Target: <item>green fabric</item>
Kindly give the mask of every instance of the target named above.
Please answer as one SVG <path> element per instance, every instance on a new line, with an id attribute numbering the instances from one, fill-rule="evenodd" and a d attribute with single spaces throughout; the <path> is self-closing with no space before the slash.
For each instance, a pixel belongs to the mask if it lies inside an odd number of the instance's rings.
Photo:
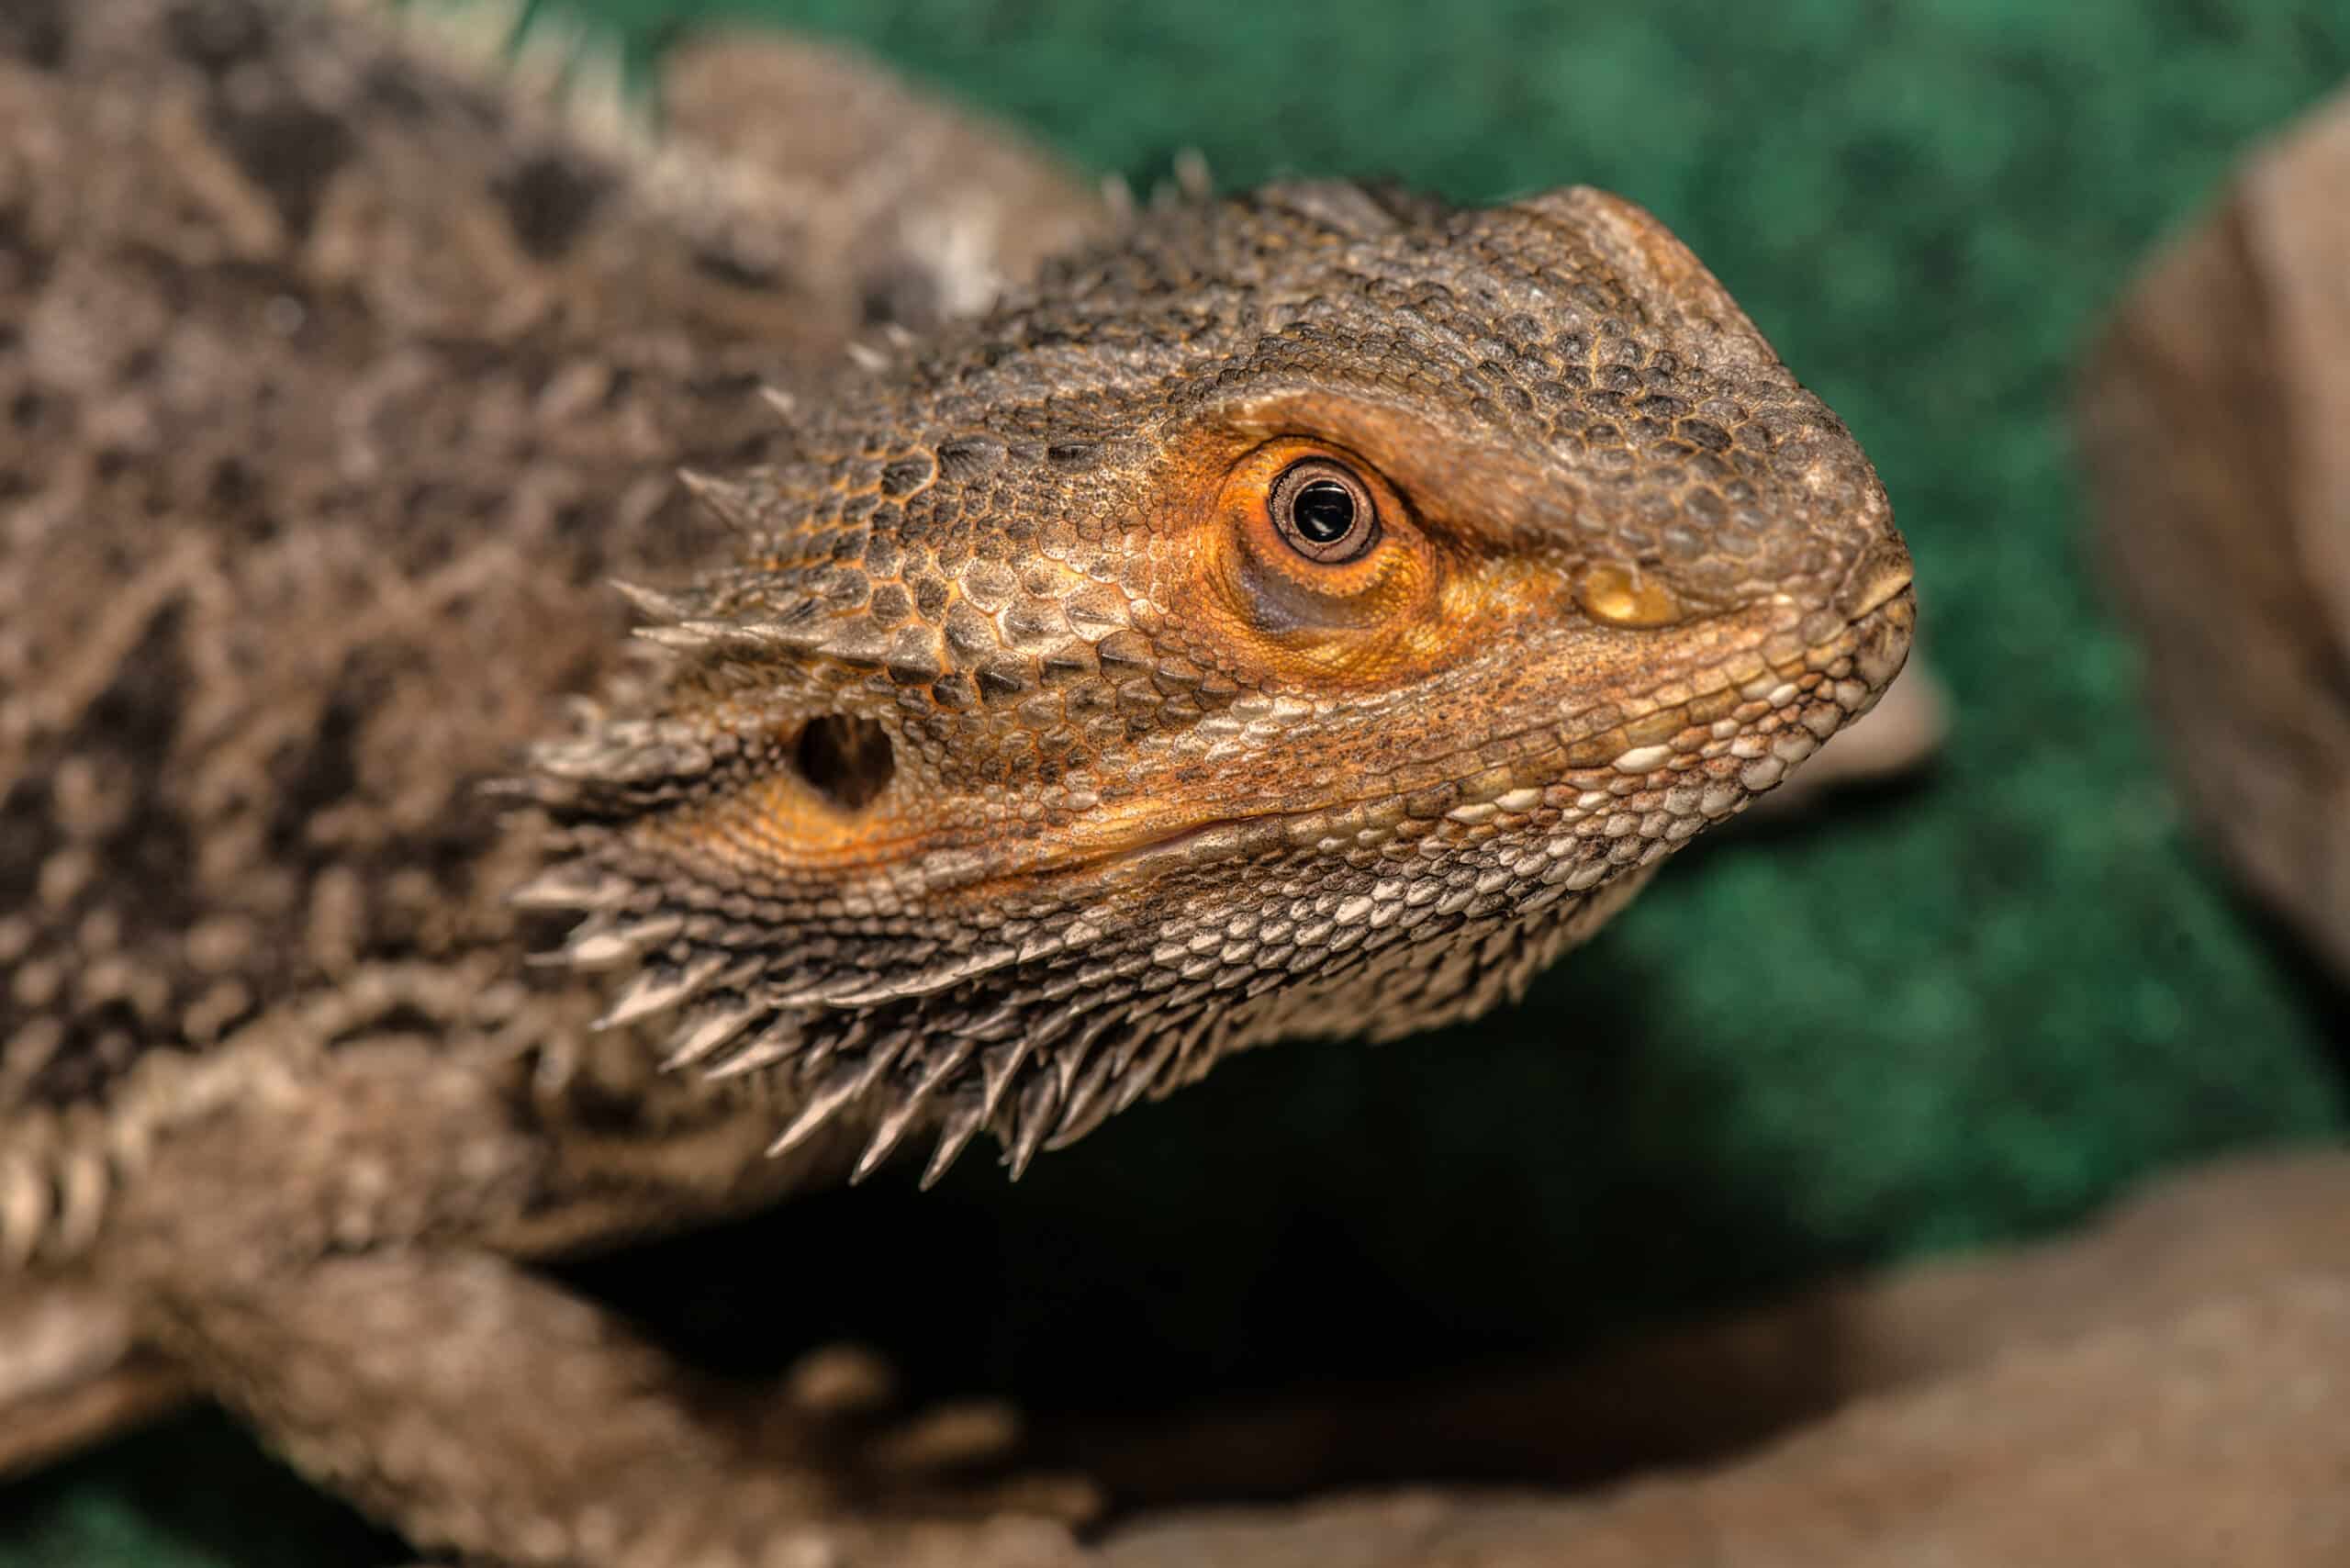
<path id="1" fill-rule="evenodd" d="M 1945 0 L 1933 4 L 1581 0 L 1284 6 L 1259 1 L 778 0 L 761 14 L 850 36 L 1144 187 L 1194 145 L 1226 185 L 1286 173 L 1394 174 L 1470 198 L 1589 180 L 1652 207 L 1717 270 L 1798 373 L 1848 419 L 1881 468 L 1915 550 L 1929 651 L 1957 700 L 1948 759 L 1927 784 L 1685 857 L 1634 910 L 1511 1013 L 1477 1027 L 1389 1047 L 1297 1047 L 1259 1054 L 1039 1165 L 1016 1190 L 981 1158 L 925 1200 L 886 1182 L 587 1277 L 732 1364 L 756 1366 L 826 1335 L 878 1340 L 934 1390 L 1006 1389 L 1044 1406 L 1137 1406 L 1294 1378 L 1359 1376 L 1583 1341 L 1609 1327 L 1707 1309 L 1841 1267 L 2046 1230 L 2154 1168 L 2228 1145 L 2341 1135 L 2344 1086 L 2318 997 L 2191 842 L 2139 712 L 2134 666 L 2082 560 L 2082 500 L 2061 415 L 2076 351 L 2151 241 L 2193 215 L 2241 150 L 2350 73 L 2350 11 L 2319 3 Z M 214 1417 L 179 1423 L 0 1495 L 0 1566 L 397 1561 L 397 1549 L 299 1487 Z M 692 8 L 656 0 L 602 0 L 640 41 Z"/>

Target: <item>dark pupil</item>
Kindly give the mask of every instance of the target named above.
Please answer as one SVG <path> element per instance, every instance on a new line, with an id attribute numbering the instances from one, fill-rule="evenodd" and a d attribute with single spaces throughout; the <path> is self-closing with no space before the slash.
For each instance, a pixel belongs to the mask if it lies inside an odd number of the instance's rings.
<path id="1" fill-rule="evenodd" d="M 1300 534 L 1314 544 L 1327 545 L 1342 540 L 1352 528 L 1356 515 L 1356 505 L 1353 496 L 1344 485 L 1325 478 L 1309 483 L 1299 490 L 1292 502 L 1292 519 Z"/>

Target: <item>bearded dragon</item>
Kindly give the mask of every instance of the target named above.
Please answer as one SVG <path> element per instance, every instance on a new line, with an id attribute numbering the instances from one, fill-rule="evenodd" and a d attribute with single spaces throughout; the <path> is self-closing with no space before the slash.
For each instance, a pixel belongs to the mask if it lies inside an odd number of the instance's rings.
<path id="1" fill-rule="evenodd" d="M 1767 791 L 1875 701 L 1902 666 L 1915 618 L 1909 562 L 1870 463 L 1695 257 L 1645 211 L 1582 186 L 1477 209 L 1393 188 L 1314 182 L 1121 212 L 1033 151 L 831 62 L 741 41 L 673 59 L 657 140 L 454 62 L 375 18 L 264 0 L 41 0 L 0 20 L 0 1324 L 65 1326 L 39 1350 L 0 1341 L 0 1398 L 148 1355 L 420 1546 L 509 1564 L 1057 1562 L 1076 1552 L 1063 1525 L 1003 1496 L 915 1495 L 803 1402 L 744 1424 L 612 1317 L 530 1271 L 529 1260 L 741 1212 L 917 1149 L 933 1178 L 984 1134 L 1013 1170 L 1252 1046 L 1312 1035 L 1391 1038 L 1496 1006 L 1619 908 L 1673 850 Z"/>

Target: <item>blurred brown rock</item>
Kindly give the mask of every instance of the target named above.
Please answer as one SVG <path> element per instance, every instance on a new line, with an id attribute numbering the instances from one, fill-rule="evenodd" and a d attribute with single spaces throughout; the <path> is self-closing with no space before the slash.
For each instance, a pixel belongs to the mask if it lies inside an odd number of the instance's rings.
<path id="1" fill-rule="evenodd" d="M 2300 931 L 2342 978 L 2350 979 L 2350 95 L 2344 95 L 2244 162 L 2217 209 L 2158 255 L 2130 293 L 2088 364 L 2076 415 L 2097 507 L 2097 543 L 2122 608 L 2146 646 L 2148 688 L 2181 783 L 2196 814 L 2253 887 Z"/>
<path id="2" fill-rule="evenodd" d="M 1655 1341 L 1576 1372 L 1525 1382 L 1516 1409 L 1499 1386 L 1484 1391 L 1485 1415 L 1569 1429 L 1606 1410 L 1578 1396 L 1647 1382 L 1643 1401 L 1695 1436 L 1719 1410 L 1750 1422 L 1758 1389 L 1793 1393 L 1807 1368 L 1819 1411 L 1757 1449 L 1710 1468 L 1665 1470 L 1574 1496 L 1415 1490 L 1328 1499 L 1297 1506 L 1157 1512 L 1115 1533 L 1100 1554 L 1106 1568 L 1849 1568 L 1901 1562 L 1948 1568 L 2333 1568 L 2350 1562 L 2350 1152 L 2235 1162 L 2165 1183 L 2076 1240 L 1830 1291 L 1740 1322 Z M 1245 1422 L 1193 1434 L 1225 1443 L 1247 1440 Z"/>

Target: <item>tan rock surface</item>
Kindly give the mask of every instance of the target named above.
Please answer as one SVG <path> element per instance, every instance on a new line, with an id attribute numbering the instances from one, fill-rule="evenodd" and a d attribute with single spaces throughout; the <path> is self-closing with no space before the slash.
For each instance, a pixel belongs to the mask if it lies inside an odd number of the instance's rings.
<path id="1" fill-rule="evenodd" d="M 1415 1491 L 1340 1498 L 1299 1506 L 1162 1513 L 1131 1524 L 1104 1545 L 1101 1561 L 1116 1568 L 1214 1563 L 1228 1568 L 1524 1568 L 1562 1562 L 1595 1568 L 1821 1568 L 1884 1564 L 2319 1568 L 2350 1562 L 2350 1156 L 2327 1153 L 2226 1164 L 2164 1185 L 2076 1241 L 1917 1272 L 1878 1286 L 1839 1287 L 1742 1322 L 1631 1348 L 1622 1358 L 1521 1385 L 1515 1406 L 1499 1385 L 1482 1392 L 1483 1413 L 1531 1430 L 1550 1400 L 1562 1454 L 1588 1453 L 1595 1391 L 1648 1406 L 1645 1429 L 1705 1437 L 1712 1413 L 1732 1411 L 1728 1439 L 1790 1389 L 1833 1409 L 1713 1470 L 1662 1472 L 1576 1497 Z M 1409 1412 L 1356 1408 L 1348 1417 L 1359 1429 Z M 1219 1440 L 1246 1441 L 1237 1424 Z"/>
<path id="2" fill-rule="evenodd" d="M 2185 793 L 2206 828 L 2254 888 L 2285 914 L 2344 977 L 2350 977 L 2350 95 L 2343 95 L 2250 159 L 2211 215 L 2158 255 L 2127 297 L 2084 376 L 2077 420 L 2098 516 L 2097 542 L 2121 604 L 2146 646 L 2148 687 Z"/>

